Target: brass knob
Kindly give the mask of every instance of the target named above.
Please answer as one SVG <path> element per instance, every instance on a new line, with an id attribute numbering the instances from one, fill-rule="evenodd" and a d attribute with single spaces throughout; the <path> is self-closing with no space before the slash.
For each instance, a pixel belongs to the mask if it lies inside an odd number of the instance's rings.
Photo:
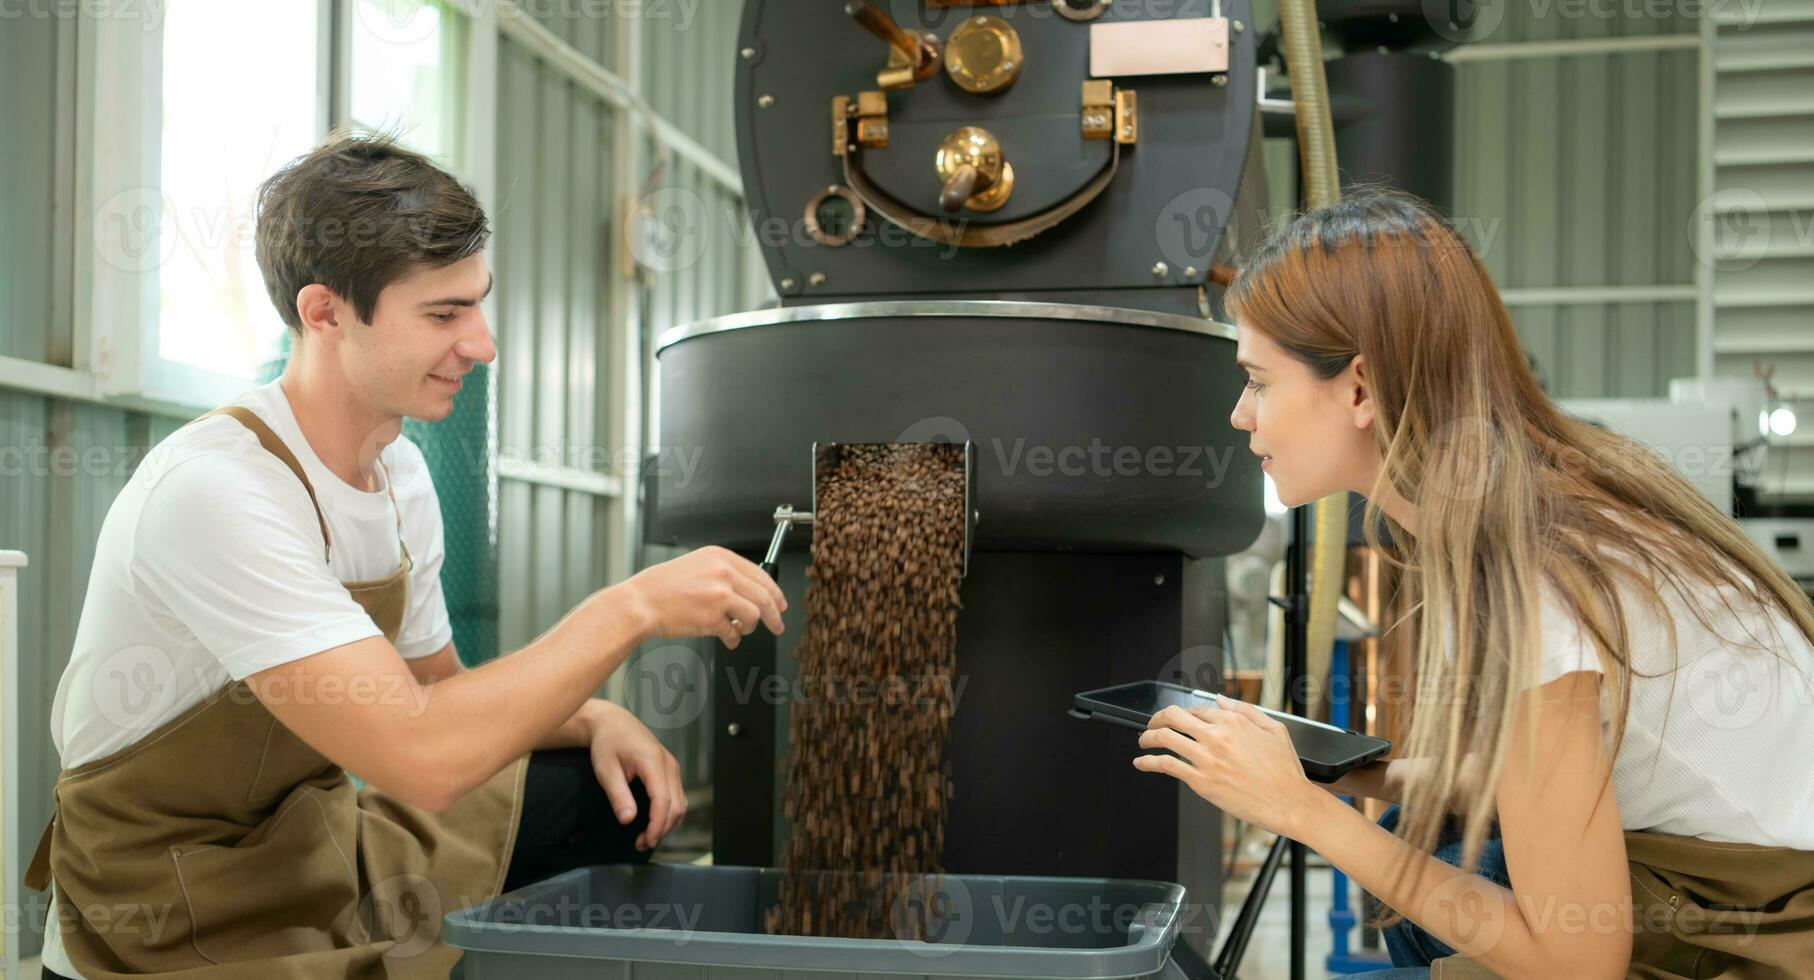
<path id="1" fill-rule="evenodd" d="M 1019 74 L 1023 61 L 1023 56 L 1019 34 L 1005 21 L 995 16 L 979 15 L 966 18 L 954 30 L 945 44 L 944 53 L 946 71 L 954 82 L 967 91 L 980 94 L 994 93 L 1008 87 Z"/>
<path id="2" fill-rule="evenodd" d="M 1013 168 L 1004 158 L 999 142 L 986 129 L 966 125 L 950 133 L 939 146 L 936 157 L 936 172 L 941 183 L 940 206 L 949 214 L 966 207 L 978 211 L 993 211 L 1005 204 L 1013 190 Z"/>

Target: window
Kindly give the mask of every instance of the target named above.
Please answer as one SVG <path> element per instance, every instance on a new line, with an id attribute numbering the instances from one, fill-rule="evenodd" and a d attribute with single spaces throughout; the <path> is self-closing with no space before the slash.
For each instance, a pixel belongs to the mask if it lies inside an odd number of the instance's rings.
<path id="1" fill-rule="evenodd" d="M 286 351 L 286 329 L 266 290 L 254 255 L 257 187 L 276 169 L 324 139 L 334 115 L 352 129 L 387 132 L 461 173 L 468 24 L 459 7 L 432 0 L 167 0 L 152 18 L 84 17 L 82 107 L 94 120 L 81 153 L 88 167 L 77 183 L 88 247 L 77 252 L 84 299 L 78 302 L 79 344 L 102 393 L 200 409 L 221 404 L 274 370 Z M 329 102 L 334 79 L 342 80 L 337 114 Z"/>
<path id="2" fill-rule="evenodd" d="M 253 253 L 257 186 L 285 162 L 309 150 L 321 137 L 318 115 L 318 0 L 260 0 L 255 13 L 240 0 L 171 0 L 163 27 L 159 185 L 163 200 L 159 250 L 166 258 L 159 267 L 156 358 L 237 383 L 256 378 L 259 366 L 277 356 L 285 326 L 266 291 Z"/>
<path id="3" fill-rule="evenodd" d="M 264 290 L 254 254 L 256 188 L 276 167 L 314 146 L 326 132 L 330 0 L 166 0 L 149 19 L 83 15 L 78 42 L 78 111 L 89 119 L 78 134 L 77 202 L 87 221 L 78 220 L 76 321 L 79 364 L 93 373 L 99 393 L 196 409 L 220 405 L 248 387 L 277 353 L 286 328 Z"/>
<path id="4" fill-rule="evenodd" d="M 457 172 L 462 169 L 463 115 L 460 109 L 464 80 L 467 20 L 434 0 L 347 0 L 350 4 L 350 115 L 353 128 L 396 134 L 403 143 Z"/>

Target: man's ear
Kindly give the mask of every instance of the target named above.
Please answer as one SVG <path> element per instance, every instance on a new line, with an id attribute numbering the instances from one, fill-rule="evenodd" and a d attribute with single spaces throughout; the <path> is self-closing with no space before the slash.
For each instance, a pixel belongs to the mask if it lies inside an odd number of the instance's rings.
<path id="1" fill-rule="evenodd" d="M 350 309 L 331 288 L 319 283 L 312 283 L 299 290 L 296 299 L 297 312 L 301 322 L 302 333 L 306 336 L 321 336 L 337 339 L 343 325 L 353 318 Z"/>
<path id="2" fill-rule="evenodd" d="M 1349 395 L 1349 408 L 1357 429 L 1366 430 L 1372 426 L 1375 416 L 1375 407 L 1364 357 L 1356 354 L 1345 371 L 1348 376 L 1346 389 Z"/>

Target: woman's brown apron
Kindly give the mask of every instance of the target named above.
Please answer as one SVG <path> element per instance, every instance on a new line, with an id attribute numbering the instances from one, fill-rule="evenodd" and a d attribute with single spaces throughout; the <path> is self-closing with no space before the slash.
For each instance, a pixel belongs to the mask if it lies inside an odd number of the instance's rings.
<path id="1" fill-rule="evenodd" d="M 60 937 L 72 965 L 87 980 L 149 975 L 184 980 L 446 977 L 460 953 L 439 942 L 442 914 L 495 897 L 502 887 L 518 825 L 527 754 L 438 814 L 405 804 L 371 787 L 357 789 L 344 770 L 294 735 L 254 696 L 246 683 L 237 680 L 120 752 L 61 773 L 54 792 L 55 809 L 25 881 L 38 890 L 54 876 Z M 410 559 L 404 547 L 398 569 L 385 579 L 344 584 L 387 638 L 395 642 L 406 608 Z M 257 415 L 242 407 L 213 411 L 237 419 L 294 472 L 315 502 L 315 493 L 295 456 Z M 354 680 L 343 690 L 314 692 L 322 698 L 399 697 L 401 693 Z M 325 545 L 328 528 L 316 502 Z"/>
<path id="2" fill-rule="evenodd" d="M 1814 852 L 1755 845 L 1712 842 L 1690 837 L 1642 832 L 1625 833 L 1633 902 L 1633 946 L 1629 980 L 1701 980 L 1708 977 L 1735 980 L 1804 980 L 1814 976 Z M 1458 980 L 1497 976 L 1471 960 L 1457 956 L 1436 960 L 1431 977 Z"/>

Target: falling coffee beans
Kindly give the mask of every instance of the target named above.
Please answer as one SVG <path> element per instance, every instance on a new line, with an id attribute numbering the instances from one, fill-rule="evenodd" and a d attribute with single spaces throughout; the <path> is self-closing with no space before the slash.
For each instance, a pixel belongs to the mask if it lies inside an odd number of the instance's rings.
<path id="1" fill-rule="evenodd" d="M 791 707 L 786 814 L 791 826 L 777 906 L 769 910 L 765 926 L 770 933 L 855 938 L 922 938 L 940 909 L 923 896 L 938 879 L 952 785 L 947 754 L 965 525 L 965 476 L 962 446 L 941 444 L 840 445 L 820 458 L 816 480 L 814 531 L 806 594 L 807 624 L 799 654 L 800 690 L 813 693 Z"/>

